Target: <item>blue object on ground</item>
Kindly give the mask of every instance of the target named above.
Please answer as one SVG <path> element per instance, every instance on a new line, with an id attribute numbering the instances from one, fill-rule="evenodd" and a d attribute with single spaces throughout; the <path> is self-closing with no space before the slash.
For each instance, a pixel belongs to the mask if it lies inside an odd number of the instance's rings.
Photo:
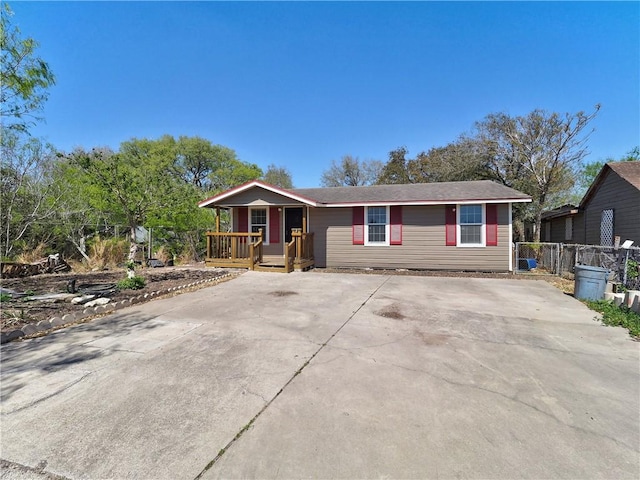
<path id="1" fill-rule="evenodd" d="M 537 261 L 534 259 L 526 259 L 520 258 L 518 264 L 518 270 L 530 270 L 536 268 L 537 268 Z"/>

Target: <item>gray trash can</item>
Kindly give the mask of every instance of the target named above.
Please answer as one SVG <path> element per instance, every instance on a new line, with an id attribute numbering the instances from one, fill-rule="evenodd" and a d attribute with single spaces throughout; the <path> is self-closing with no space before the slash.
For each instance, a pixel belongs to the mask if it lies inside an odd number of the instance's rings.
<path id="1" fill-rule="evenodd" d="M 609 272 L 606 268 L 583 265 L 575 265 L 575 276 L 574 297 L 579 299 L 588 300 L 603 300 Z"/>

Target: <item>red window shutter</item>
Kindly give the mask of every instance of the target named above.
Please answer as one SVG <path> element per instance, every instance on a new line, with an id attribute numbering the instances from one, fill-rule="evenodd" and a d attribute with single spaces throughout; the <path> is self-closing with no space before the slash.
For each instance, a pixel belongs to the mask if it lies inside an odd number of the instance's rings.
<path id="1" fill-rule="evenodd" d="M 248 207 L 238 207 L 237 210 L 238 219 L 237 224 L 238 232 L 248 232 Z"/>
<path id="2" fill-rule="evenodd" d="M 390 206 L 390 245 L 402 245 L 402 206 Z"/>
<path id="3" fill-rule="evenodd" d="M 280 243 L 280 218 L 279 211 L 278 207 L 270 207 L 269 216 L 269 243 Z"/>
<path id="4" fill-rule="evenodd" d="M 498 232 L 497 209 L 497 204 L 486 204 L 486 246 L 498 246 Z"/>
<path id="5" fill-rule="evenodd" d="M 353 245 L 364 245 L 365 234 L 364 229 L 364 207 L 352 207 L 352 241 Z"/>
<path id="6" fill-rule="evenodd" d="M 456 205 L 445 205 L 445 219 L 446 241 L 445 246 L 457 246 L 456 217 Z"/>

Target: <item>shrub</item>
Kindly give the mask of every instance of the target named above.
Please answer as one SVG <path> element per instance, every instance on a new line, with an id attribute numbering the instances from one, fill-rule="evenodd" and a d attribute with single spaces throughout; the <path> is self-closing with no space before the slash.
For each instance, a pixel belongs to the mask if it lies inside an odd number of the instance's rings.
<path id="1" fill-rule="evenodd" d="M 637 313 L 625 306 L 617 306 L 610 301 L 600 300 L 598 301 L 587 301 L 586 303 L 589 308 L 598 312 L 602 315 L 602 321 L 605 325 L 614 326 L 621 326 L 627 329 L 632 336 L 636 337 L 640 337 L 640 314 Z"/>
<path id="2" fill-rule="evenodd" d="M 133 276 L 133 277 L 120 280 L 117 284 L 117 288 L 120 290 L 136 290 L 144 288 L 146 281 L 144 277 L 138 276 Z"/>

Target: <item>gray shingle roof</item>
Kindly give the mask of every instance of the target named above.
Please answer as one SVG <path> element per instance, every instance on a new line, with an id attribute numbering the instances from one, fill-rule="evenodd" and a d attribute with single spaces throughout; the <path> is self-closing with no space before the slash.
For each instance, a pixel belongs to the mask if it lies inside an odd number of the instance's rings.
<path id="1" fill-rule="evenodd" d="M 488 201 L 493 200 L 518 201 L 528 201 L 531 197 L 521 192 L 489 180 L 480 181 L 446 182 L 415 184 L 363 186 L 357 187 L 334 187 L 294 189 L 289 191 L 316 201 L 321 204 L 351 204 L 397 202 L 408 203 L 434 202 L 451 203 L 458 201 Z"/>
<path id="2" fill-rule="evenodd" d="M 611 162 L 607 164 L 609 167 L 621 177 L 626 180 L 638 189 L 640 189 L 640 161 L 625 161 L 623 162 Z"/>

